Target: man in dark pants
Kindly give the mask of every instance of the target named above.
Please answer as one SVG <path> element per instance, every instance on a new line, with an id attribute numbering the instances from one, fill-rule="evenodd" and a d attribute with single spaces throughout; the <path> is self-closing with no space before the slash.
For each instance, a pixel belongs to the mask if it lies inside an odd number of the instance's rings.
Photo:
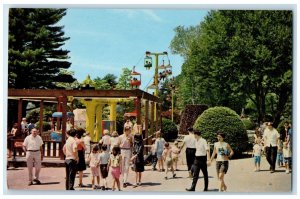
<path id="1" fill-rule="evenodd" d="M 194 162 L 195 158 L 196 149 L 195 142 L 196 141 L 194 136 L 193 129 L 194 128 L 188 128 L 189 135 L 185 136 L 183 141 L 183 145 L 181 146 L 181 150 L 185 145 L 186 147 L 186 157 L 187 165 L 190 179 L 192 176 L 192 170 L 193 172 L 192 166 Z"/>
<path id="2" fill-rule="evenodd" d="M 274 128 L 273 127 L 271 122 L 267 122 L 267 127 L 264 132 L 263 139 L 264 137 L 264 142 L 266 153 L 266 158 L 270 166 L 270 172 L 273 173 L 275 172 L 276 161 L 277 153 L 277 144 L 280 138 L 280 135 L 276 129 Z"/>
<path id="3" fill-rule="evenodd" d="M 68 131 L 67 132 L 68 140 L 67 138 L 66 143 L 63 148 L 63 151 L 66 157 L 65 159 L 66 171 L 66 190 L 74 190 L 74 185 L 77 169 L 76 170 L 78 159 L 78 154 L 77 145 L 75 140 L 76 130 L 74 129 L 72 129 Z"/>
<path id="4" fill-rule="evenodd" d="M 199 176 L 200 170 L 202 171 L 204 178 L 204 187 L 203 191 L 208 191 L 208 176 L 207 165 L 210 165 L 209 159 L 210 161 L 210 156 L 209 147 L 206 140 L 201 137 L 201 132 L 199 131 L 195 131 L 194 134 L 196 141 L 196 149 L 195 160 L 193 166 L 193 181 L 191 187 L 191 188 L 185 190 L 190 191 L 195 191 L 196 186 Z"/>

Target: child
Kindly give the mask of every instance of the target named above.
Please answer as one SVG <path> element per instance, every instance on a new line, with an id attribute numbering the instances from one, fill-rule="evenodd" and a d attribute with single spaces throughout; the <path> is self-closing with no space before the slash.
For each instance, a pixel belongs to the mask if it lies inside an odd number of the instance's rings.
<path id="1" fill-rule="evenodd" d="M 154 171 L 157 170 L 156 167 L 157 161 L 158 161 L 156 153 L 156 143 L 155 145 L 156 138 L 153 138 L 152 141 L 151 150 L 150 154 L 151 153 L 152 170 Z"/>
<path id="2" fill-rule="evenodd" d="M 110 158 L 109 160 L 107 169 L 109 170 L 110 165 L 112 169 L 111 172 L 111 173 L 113 177 L 113 184 L 112 189 L 114 192 L 115 188 L 115 184 L 117 184 L 118 190 L 121 191 L 120 186 L 120 181 L 119 179 L 121 174 L 122 156 L 120 154 L 120 147 L 116 147 L 115 145 L 112 150 L 112 155 L 111 153 Z"/>
<path id="3" fill-rule="evenodd" d="M 111 138 L 110 136 L 110 144 L 111 142 L 110 152 L 111 152 L 113 147 L 115 146 L 119 146 L 120 144 L 120 139 L 118 134 L 117 131 L 113 131 L 112 136 Z"/>
<path id="4" fill-rule="evenodd" d="M 98 145 L 94 145 L 92 149 L 92 151 L 89 156 L 89 160 L 90 164 L 89 165 L 91 170 L 92 176 L 92 187 L 93 189 L 97 189 L 97 187 L 98 186 L 94 185 L 94 180 L 95 176 L 97 179 L 97 183 L 99 188 L 100 182 L 99 165 L 100 157 Z"/>
<path id="5" fill-rule="evenodd" d="M 180 153 L 180 148 L 178 146 L 178 141 L 176 141 L 175 140 L 174 145 L 172 148 L 172 159 L 175 171 L 178 171 L 177 166 L 178 161 L 178 157 Z"/>
<path id="6" fill-rule="evenodd" d="M 287 175 L 288 174 L 290 173 L 291 169 L 291 159 L 292 155 L 291 144 L 291 130 L 287 135 L 284 142 L 283 143 L 283 154 L 285 165 Z"/>
<path id="7" fill-rule="evenodd" d="M 283 144 L 282 140 L 279 139 L 278 141 L 278 145 L 276 146 L 278 146 L 277 151 L 277 163 L 278 167 L 282 167 L 284 166 L 283 163 Z"/>
<path id="8" fill-rule="evenodd" d="M 100 145 L 105 145 L 107 146 L 107 150 L 110 151 L 110 146 L 111 144 L 110 137 L 111 139 L 109 130 L 105 129 L 103 132 L 104 136 L 102 138 L 99 142 Z"/>
<path id="9" fill-rule="evenodd" d="M 164 139 L 163 137 L 162 139 L 162 135 L 160 131 L 157 131 L 156 134 L 155 146 L 155 150 L 158 162 L 159 171 L 161 172 L 164 171 L 163 160 L 162 155 L 164 148 L 164 144 L 166 143 Z"/>
<path id="10" fill-rule="evenodd" d="M 261 137 L 258 137 L 255 141 L 255 145 L 253 147 L 253 152 L 252 156 L 254 157 L 255 168 L 254 171 L 256 171 L 256 172 L 260 170 L 260 165 L 262 150 L 263 150 L 261 144 Z"/>
<path id="11" fill-rule="evenodd" d="M 167 141 L 164 145 L 165 148 L 164 149 L 162 155 L 162 157 L 165 163 L 166 168 L 165 171 L 166 176 L 165 177 L 166 181 L 168 179 L 167 174 L 168 174 L 168 170 L 170 167 L 173 175 L 173 178 L 175 178 L 176 174 L 175 175 L 173 166 L 172 157 L 172 151 L 170 147 L 169 148 L 169 144 Z"/>
<path id="12" fill-rule="evenodd" d="M 108 175 L 108 163 L 110 156 L 109 152 L 107 151 L 107 147 L 106 145 L 102 145 L 102 151 L 100 155 L 100 164 L 101 178 L 103 179 L 103 183 L 102 190 L 106 190 L 108 189 L 107 187 L 107 183 L 106 179 Z"/>

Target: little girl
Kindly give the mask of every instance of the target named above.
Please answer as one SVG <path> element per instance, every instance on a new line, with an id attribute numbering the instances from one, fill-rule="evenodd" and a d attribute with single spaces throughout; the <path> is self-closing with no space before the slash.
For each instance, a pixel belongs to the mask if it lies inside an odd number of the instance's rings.
<path id="1" fill-rule="evenodd" d="M 111 172 L 113 179 L 113 184 L 112 189 L 114 192 L 115 188 L 115 184 L 117 184 L 118 190 L 121 191 L 120 186 L 120 180 L 119 180 L 121 173 L 122 167 L 121 169 L 122 161 L 122 156 L 120 154 L 120 147 L 115 146 L 112 150 L 112 155 L 111 153 L 110 157 L 107 168 L 108 170 L 111 165 Z"/>
<path id="2" fill-rule="evenodd" d="M 94 145 L 92 149 L 92 151 L 89 156 L 89 160 L 90 164 L 89 165 L 91 170 L 92 176 L 92 185 L 93 189 L 97 189 L 97 187 L 98 186 L 94 185 L 94 180 L 95 176 L 97 179 L 97 183 L 99 188 L 100 182 L 100 178 L 99 167 L 100 155 L 98 151 L 99 151 L 98 145 Z"/>
<path id="3" fill-rule="evenodd" d="M 107 183 L 106 179 L 108 175 L 108 163 L 110 156 L 109 152 L 107 151 L 107 147 L 106 145 L 102 145 L 102 151 L 100 155 L 100 167 L 101 177 L 103 181 L 103 185 L 102 188 L 101 186 L 102 190 L 107 190 Z"/>
<path id="4" fill-rule="evenodd" d="M 261 144 L 261 137 L 258 137 L 255 141 L 255 145 L 253 147 L 253 154 L 255 167 L 254 171 L 260 171 L 260 167 L 261 155 L 263 150 Z"/>
<path id="5" fill-rule="evenodd" d="M 174 145 L 172 148 L 172 159 L 174 166 L 175 171 L 178 171 L 177 166 L 178 161 L 180 152 L 180 148 L 178 146 L 178 142 L 176 141 L 175 140 Z"/>
<path id="6" fill-rule="evenodd" d="M 170 147 L 169 148 L 169 144 L 167 141 L 164 145 L 164 149 L 162 155 L 162 157 L 165 163 L 166 168 L 165 171 L 166 176 L 165 177 L 166 181 L 168 179 L 167 174 L 168 174 L 168 170 L 170 167 L 173 175 L 173 178 L 175 178 L 176 174 L 175 175 L 173 166 L 172 157 L 172 151 Z"/>
<path id="7" fill-rule="evenodd" d="M 278 167 L 282 167 L 283 165 L 283 141 L 279 139 L 278 141 L 277 148 L 277 163 Z"/>

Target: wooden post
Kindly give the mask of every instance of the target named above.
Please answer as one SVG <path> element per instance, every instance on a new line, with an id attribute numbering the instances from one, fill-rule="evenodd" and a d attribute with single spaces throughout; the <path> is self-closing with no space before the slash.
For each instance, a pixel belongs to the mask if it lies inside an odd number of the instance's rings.
<path id="1" fill-rule="evenodd" d="M 61 101 L 62 100 L 61 97 L 58 97 L 57 110 L 57 112 L 62 112 Z M 62 119 L 58 118 L 57 117 L 56 130 L 60 130 L 61 129 L 60 126 L 61 122 L 59 121 Z"/>
<path id="2" fill-rule="evenodd" d="M 141 97 L 137 97 L 136 100 L 137 100 L 136 103 L 137 117 L 137 122 L 136 120 L 137 124 L 137 125 L 141 125 Z"/>
<path id="3" fill-rule="evenodd" d="M 156 117 L 155 126 L 157 128 L 155 128 L 157 132 L 159 129 L 159 117 L 158 117 L 160 113 L 159 114 L 160 107 L 159 109 L 159 104 L 158 103 L 154 103 L 157 104 L 155 106 L 156 110 L 155 111 L 156 115 L 155 119 Z"/>
<path id="4" fill-rule="evenodd" d="M 21 128 L 22 114 L 22 99 L 19 99 L 18 104 L 18 130 L 16 131 L 19 131 L 15 134 L 20 135 L 21 133 Z"/>
<path id="5" fill-rule="evenodd" d="M 151 109 L 150 124 L 150 135 L 153 135 L 154 131 L 154 102 L 151 102 Z"/>
<path id="6" fill-rule="evenodd" d="M 64 96 L 62 98 L 62 144 L 64 144 L 66 140 L 66 130 L 67 114 L 67 98 L 68 97 Z M 63 160 L 64 158 L 64 154 L 62 153 L 62 149 L 63 145 L 61 145 L 60 154 L 60 159 Z"/>
<path id="7" fill-rule="evenodd" d="M 39 125 L 40 125 L 39 128 L 40 136 L 42 136 L 43 128 L 43 118 L 44 104 L 42 99 L 40 102 L 40 110 Z"/>
<path id="8" fill-rule="evenodd" d="M 162 113 L 162 104 L 160 104 L 159 107 L 159 113 L 158 117 L 159 127 L 161 130 L 163 128 L 162 123 L 162 115 L 161 117 Z"/>
<path id="9" fill-rule="evenodd" d="M 149 102 L 147 99 L 145 102 L 145 116 L 144 120 L 145 130 L 145 138 L 147 139 L 146 141 L 146 145 L 149 145 L 150 143 L 149 139 L 147 138 L 149 137 L 148 130 L 149 127 L 148 126 L 149 110 Z"/>

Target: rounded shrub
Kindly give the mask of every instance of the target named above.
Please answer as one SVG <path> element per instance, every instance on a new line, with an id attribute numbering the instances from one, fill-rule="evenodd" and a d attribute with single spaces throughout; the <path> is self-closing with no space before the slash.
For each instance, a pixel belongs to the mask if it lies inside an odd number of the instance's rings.
<path id="1" fill-rule="evenodd" d="M 241 120 L 243 123 L 247 131 L 248 130 L 254 130 L 255 126 L 253 122 L 252 122 L 250 118 L 242 118 Z"/>
<path id="2" fill-rule="evenodd" d="M 217 131 L 221 131 L 225 133 L 225 142 L 229 143 L 233 150 L 237 155 L 247 150 L 248 142 L 248 138 L 245 127 L 239 116 L 236 112 L 229 108 L 225 107 L 214 107 L 206 110 L 198 117 L 193 127 L 193 128 L 201 131 L 203 136 L 208 142 L 212 143 L 217 142 Z"/>
<path id="3" fill-rule="evenodd" d="M 162 131 L 163 137 L 166 141 L 170 141 L 177 138 L 178 134 L 178 130 L 176 124 L 169 119 L 163 118 L 162 119 Z"/>

